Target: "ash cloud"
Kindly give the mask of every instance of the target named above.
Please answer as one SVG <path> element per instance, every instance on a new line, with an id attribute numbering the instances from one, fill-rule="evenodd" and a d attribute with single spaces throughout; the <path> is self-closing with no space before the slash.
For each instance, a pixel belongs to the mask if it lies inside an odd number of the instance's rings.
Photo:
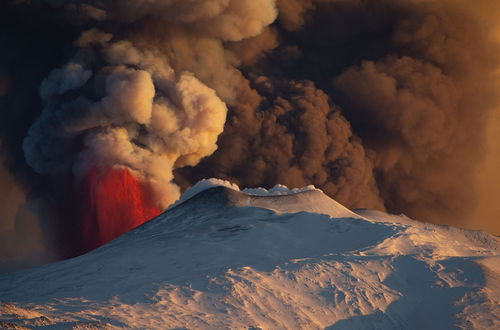
<path id="1" fill-rule="evenodd" d="M 468 217 L 476 204 L 474 170 L 484 155 L 483 143 L 487 121 L 498 104 L 499 32 L 498 16 L 500 7 L 494 0 L 469 1 L 461 0 L 284 0 L 96 1 L 90 0 L 68 1 L 45 0 L 35 2 L 9 1 L 2 3 L 0 41 L 6 50 L 0 54 L 0 91 L 2 154 L 10 179 L 20 187 L 28 202 L 33 201 L 44 243 L 60 253 L 73 243 L 79 229 L 56 209 L 92 167 L 126 167 L 152 188 L 158 207 L 164 208 L 178 197 L 179 191 L 206 177 L 219 177 L 247 187 L 270 187 L 279 183 L 294 187 L 313 184 L 348 207 L 381 209 L 405 214 L 426 221 L 455 224 Z"/>
<path id="2" fill-rule="evenodd" d="M 312 183 L 340 202 L 355 207 L 384 208 L 373 177 L 373 156 L 366 152 L 360 140 L 353 135 L 350 125 L 338 108 L 329 104 L 327 95 L 311 82 L 272 80 L 264 76 L 256 76 L 251 79 L 253 89 L 248 86 L 246 91 L 241 93 L 237 105 L 233 106 L 223 134 L 219 140 L 219 150 L 212 156 L 203 161 L 199 166 L 178 171 L 178 178 L 200 179 L 210 175 L 226 179 L 245 187 L 270 187 L 279 182 L 292 187 L 301 187 Z"/>
<path id="3" fill-rule="evenodd" d="M 377 59 L 364 60 L 335 77 L 333 81 L 333 93 L 338 93 L 338 103 L 343 107 L 354 126 L 360 126 L 359 133 L 365 142 L 366 147 L 376 152 L 376 173 L 378 177 L 378 185 L 388 208 L 394 212 L 403 212 L 417 218 L 440 223 L 457 223 L 470 216 L 477 199 L 474 178 L 474 171 L 482 156 L 481 152 L 488 116 L 498 104 L 496 71 L 498 67 L 498 45 L 491 34 L 494 29 L 492 12 L 485 12 L 486 7 L 497 13 L 498 5 L 491 1 L 481 1 L 473 5 L 460 1 L 437 1 L 411 2 L 407 7 L 396 1 L 386 1 L 386 6 L 391 7 L 399 15 L 392 32 L 390 44 L 392 49 L 387 55 Z"/>
<path id="4" fill-rule="evenodd" d="M 17 128 L 15 118 L 5 128 L 6 156 L 12 157 L 11 172 L 25 186 L 26 192 L 42 200 L 47 214 L 37 214 L 41 224 L 47 217 L 56 219 L 52 225 L 59 234 L 52 238 L 61 257 L 81 252 L 78 247 L 83 227 L 73 209 L 78 209 L 77 200 L 87 176 L 97 170 L 105 172 L 111 168 L 125 168 L 147 187 L 157 209 L 164 209 L 179 197 L 179 188 L 173 181 L 173 168 L 196 165 L 200 159 L 215 152 L 217 136 L 222 132 L 227 112 L 227 106 L 235 97 L 240 73 L 234 67 L 236 60 L 225 48 L 225 42 L 236 42 L 259 34 L 276 18 L 274 1 L 175 1 L 128 1 L 112 3 L 97 1 L 40 1 L 35 3 L 12 1 L 2 5 L 27 31 L 17 29 L 15 21 L 3 34 L 6 44 L 12 43 L 5 60 L 6 81 L 14 79 L 17 68 L 23 68 L 22 60 L 17 63 L 14 53 L 20 50 L 19 41 L 28 43 L 29 53 L 23 54 L 33 62 L 30 70 L 44 72 L 31 78 L 26 76 L 6 92 L 5 109 L 13 114 L 22 83 L 29 82 L 31 104 L 21 105 L 20 110 L 27 112 Z M 55 39 L 68 47 L 54 64 L 36 63 L 36 51 L 45 41 L 35 42 L 32 34 Z M 43 14 L 39 20 L 29 21 L 36 12 Z M 17 169 L 14 162 L 22 162 L 23 168 Z M 70 31 L 67 35 L 57 30 L 66 28 Z M 43 31 L 35 34 L 35 27 Z"/>
<path id="5" fill-rule="evenodd" d="M 74 2 L 46 1 L 85 26 L 97 21 L 103 26 L 82 31 L 75 43 L 75 53 L 68 63 L 54 70 L 41 82 L 40 95 L 45 105 L 41 115 L 30 129 L 23 145 L 27 163 L 38 173 L 58 177 L 70 172 L 78 178 L 95 167 L 125 166 L 150 185 L 159 208 L 165 208 L 179 197 L 178 187 L 172 183 L 172 168 L 194 165 L 202 158 L 211 154 L 217 147 L 215 142 L 223 127 L 226 115 L 226 106 L 216 93 L 229 102 L 233 97 L 234 88 L 226 78 L 234 76 L 236 71 L 225 53 L 223 42 L 241 40 L 258 34 L 275 19 L 276 12 L 272 1 L 223 1 L 193 1 L 189 3 L 173 1 L 154 1 L 146 3 L 139 1 L 126 1 L 115 3 L 105 3 L 88 1 Z M 168 31 L 160 36 L 154 31 Z M 208 65 L 213 60 L 220 62 L 215 65 Z"/>
<path id="6" fill-rule="evenodd" d="M 237 118 L 228 121 L 220 142 L 225 146 L 187 175 L 202 172 L 209 176 L 213 173 L 244 185 L 270 185 L 279 179 L 292 186 L 298 186 L 304 182 L 313 183 L 349 207 L 376 207 L 432 222 L 458 224 L 471 217 L 478 198 L 474 171 L 482 160 L 485 129 L 488 117 L 499 103 L 497 93 L 499 60 L 498 55 L 497 17 L 499 5 L 493 1 L 480 1 L 473 4 L 463 1 L 430 0 L 426 1 L 337 1 L 278 1 L 280 45 L 256 65 L 243 67 L 242 71 L 250 80 L 251 86 L 263 99 L 253 103 L 242 101 L 251 115 L 239 116 L 237 108 L 230 113 Z M 314 110 L 295 110 L 292 121 L 278 120 L 281 102 L 309 97 L 288 91 L 266 93 L 252 76 L 264 76 L 270 87 L 283 82 L 307 85 L 310 80 L 329 96 L 326 107 L 337 109 L 338 115 L 347 125 L 337 125 L 333 132 L 347 131 L 353 146 L 359 147 L 357 154 L 344 152 L 331 157 L 324 156 L 322 143 L 352 148 L 336 135 L 321 134 L 324 125 L 329 122 L 328 115 L 320 119 L 313 115 L 302 123 L 299 113 L 317 111 L 321 106 L 313 106 Z M 285 136 L 290 128 L 292 139 L 278 148 L 273 141 L 282 141 L 273 136 L 259 146 L 262 136 L 269 136 L 269 126 L 278 131 L 277 136 Z M 273 160 L 272 165 L 259 167 L 251 164 L 261 159 Z M 248 135 L 244 128 L 260 126 Z M 260 169 L 250 172 L 247 163 Z M 337 164 L 338 168 L 331 172 L 332 164 Z M 365 181 L 361 173 L 370 173 Z M 276 123 L 271 125 L 255 124 L 267 122 Z M 353 175 L 339 176 L 342 171 Z M 311 162 L 302 161 L 312 155 Z"/>

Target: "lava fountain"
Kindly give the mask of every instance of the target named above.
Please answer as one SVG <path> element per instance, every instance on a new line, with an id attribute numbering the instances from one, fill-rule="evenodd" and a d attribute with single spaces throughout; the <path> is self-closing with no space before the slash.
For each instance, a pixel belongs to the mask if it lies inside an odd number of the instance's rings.
<path id="1" fill-rule="evenodd" d="M 147 184 L 140 180 L 127 168 L 115 166 L 111 168 L 103 170 L 96 168 L 91 169 L 83 179 L 83 200 L 81 213 L 83 232 L 83 246 L 86 251 L 96 248 L 110 241 L 128 231 L 142 224 L 161 213 L 160 209 L 153 202 L 152 194 Z"/>

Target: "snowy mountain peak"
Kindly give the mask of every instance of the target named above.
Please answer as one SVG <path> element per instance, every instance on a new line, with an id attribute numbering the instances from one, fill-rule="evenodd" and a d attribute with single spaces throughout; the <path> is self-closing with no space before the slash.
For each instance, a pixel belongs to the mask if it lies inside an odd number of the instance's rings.
<path id="1" fill-rule="evenodd" d="M 68 328 L 80 326 L 118 328 L 319 328 L 346 329 L 403 328 L 413 329 L 484 328 L 500 328 L 499 287 L 500 262 L 498 238 L 483 233 L 421 223 L 404 217 L 368 210 L 352 212 L 313 187 L 291 190 L 282 186 L 269 190 L 259 189 L 243 190 L 222 180 L 206 180 L 187 191 L 179 201 L 158 217 L 105 245 L 83 256 L 30 270 L 2 275 L 0 281 L 0 324 L 30 327 L 41 325 Z"/>
<path id="2" fill-rule="evenodd" d="M 335 217 L 360 217 L 339 203 L 327 196 L 319 189 L 312 186 L 296 189 L 290 189 L 283 185 L 279 185 L 267 190 L 263 188 L 249 189 L 240 190 L 237 186 L 226 181 L 215 179 L 210 179 L 201 181 L 193 187 L 186 191 L 179 201 L 169 208 L 169 211 L 184 203 L 209 204 L 211 208 L 215 205 L 230 207 L 255 207 L 267 209 L 279 213 L 308 212 L 325 214 Z"/>

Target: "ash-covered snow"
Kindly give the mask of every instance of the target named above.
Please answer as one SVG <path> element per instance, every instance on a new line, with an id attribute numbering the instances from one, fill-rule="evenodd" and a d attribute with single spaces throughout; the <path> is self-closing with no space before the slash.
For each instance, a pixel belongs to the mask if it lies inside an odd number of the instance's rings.
<path id="1" fill-rule="evenodd" d="M 370 210 L 350 211 L 313 187 L 291 190 L 281 186 L 268 191 L 261 189 L 242 190 L 222 180 L 205 180 L 186 192 L 179 201 L 160 216 L 100 248 L 80 257 L 32 269 L 0 276 L 0 327 L 89 328 L 209 328 L 214 329 L 237 328 L 289 329 L 293 328 L 368 329 L 500 329 L 500 240 L 486 233 L 421 223 L 408 218 Z"/>

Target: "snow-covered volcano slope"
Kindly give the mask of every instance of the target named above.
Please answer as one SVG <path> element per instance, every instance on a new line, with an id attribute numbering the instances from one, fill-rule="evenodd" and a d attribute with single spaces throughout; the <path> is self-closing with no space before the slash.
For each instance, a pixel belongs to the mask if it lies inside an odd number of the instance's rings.
<path id="1" fill-rule="evenodd" d="M 500 328 L 500 274 L 499 239 L 485 233 L 431 225 L 413 221 L 405 217 L 365 210 L 353 213 L 316 189 L 303 189 L 287 195 L 282 187 L 270 192 L 260 190 L 240 191 L 235 187 L 214 187 L 213 181 L 205 181 L 160 216 L 98 249 L 80 257 L 0 277 L 0 327 L 93 328 L 258 328 L 401 329 Z"/>

